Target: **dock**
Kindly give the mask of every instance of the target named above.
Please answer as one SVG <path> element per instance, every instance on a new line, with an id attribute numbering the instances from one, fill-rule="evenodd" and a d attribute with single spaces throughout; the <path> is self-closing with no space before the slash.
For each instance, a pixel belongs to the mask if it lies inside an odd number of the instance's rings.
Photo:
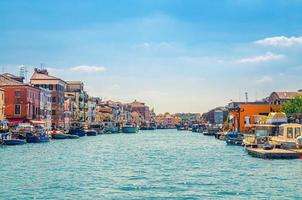
<path id="1" fill-rule="evenodd" d="M 279 149 L 275 148 L 271 150 L 265 150 L 261 148 L 253 148 L 247 147 L 246 150 L 248 154 L 254 157 L 265 159 L 298 159 L 302 157 L 302 149 L 290 149 L 292 150 Z"/>

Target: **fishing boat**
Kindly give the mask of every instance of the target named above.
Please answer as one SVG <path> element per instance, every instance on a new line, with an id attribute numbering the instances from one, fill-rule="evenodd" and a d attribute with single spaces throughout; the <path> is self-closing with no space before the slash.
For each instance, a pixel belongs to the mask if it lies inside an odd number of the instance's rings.
<path id="1" fill-rule="evenodd" d="M 85 132 L 82 124 L 78 122 L 73 122 L 72 124 L 71 122 L 70 128 L 68 134 L 72 135 L 76 135 L 80 137 L 84 137 L 86 134 Z"/>
<path id="2" fill-rule="evenodd" d="M 97 131 L 93 130 L 87 130 L 85 131 L 87 136 L 97 136 L 98 135 Z"/>
<path id="3" fill-rule="evenodd" d="M 126 123 L 122 128 L 122 132 L 125 133 L 137 133 L 138 131 L 138 127 L 137 126 L 132 124 L 133 123 Z"/>

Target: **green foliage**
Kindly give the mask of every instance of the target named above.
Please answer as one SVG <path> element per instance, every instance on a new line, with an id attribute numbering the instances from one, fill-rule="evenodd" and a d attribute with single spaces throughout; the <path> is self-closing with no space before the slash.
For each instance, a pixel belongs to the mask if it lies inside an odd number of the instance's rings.
<path id="1" fill-rule="evenodd" d="M 302 113 L 302 96 L 299 96 L 287 101 L 282 105 L 282 111 L 286 113 L 286 114 L 297 113 Z"/>

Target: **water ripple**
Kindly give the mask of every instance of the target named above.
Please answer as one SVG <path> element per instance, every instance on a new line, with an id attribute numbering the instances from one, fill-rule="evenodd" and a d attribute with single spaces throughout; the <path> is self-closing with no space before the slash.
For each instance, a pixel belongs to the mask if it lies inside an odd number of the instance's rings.
<path id="1" fill-rule="evenodd" d="M 0 199 L 114 199 L 145 199 L 149 200 L 166 199 L 184 200 L 207 199 L 302 199 L 302 190 L 300 186 L 302 175 L 301 170 L 302 164 L 301 160 L 265 160 L 257 159 L 247 156 L 243 149 L 237 146 L 228 146 L 223 142 L 199 134 L 179 132 L 172 130 L 159 130 L 130 135 L 125 134 L 109 135 L 103 135 L 95 137 L 87 137 L 76 140 L 53 141 L 47 144 L 31 144 L 15 147 L 0 147 L 0 159 Z"/>

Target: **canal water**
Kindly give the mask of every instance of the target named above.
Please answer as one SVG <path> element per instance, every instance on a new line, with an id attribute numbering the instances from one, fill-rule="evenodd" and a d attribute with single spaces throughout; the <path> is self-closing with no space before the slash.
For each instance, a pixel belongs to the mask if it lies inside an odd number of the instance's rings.
<path id="1" fill-rule="evenodd" d="M 214 199 L 302 199 L 302 160 L 263 160 L 250 157 L 244 152 L 243 148 L 236 146 L 228 146 L 223 142 L 211 137 L 189 132 L 179 132 L 175 130 L 158 130 L 156 131 L 143 131 L 138 134 L 131 134 L 101 135 L 94 137 L 85 137 L 78 140 L 72 140 L 52 141 L 47 144 L 28 144 L 23 146 L 7 147 L 0 147 L 0 199 L 122 199 Z"/>

